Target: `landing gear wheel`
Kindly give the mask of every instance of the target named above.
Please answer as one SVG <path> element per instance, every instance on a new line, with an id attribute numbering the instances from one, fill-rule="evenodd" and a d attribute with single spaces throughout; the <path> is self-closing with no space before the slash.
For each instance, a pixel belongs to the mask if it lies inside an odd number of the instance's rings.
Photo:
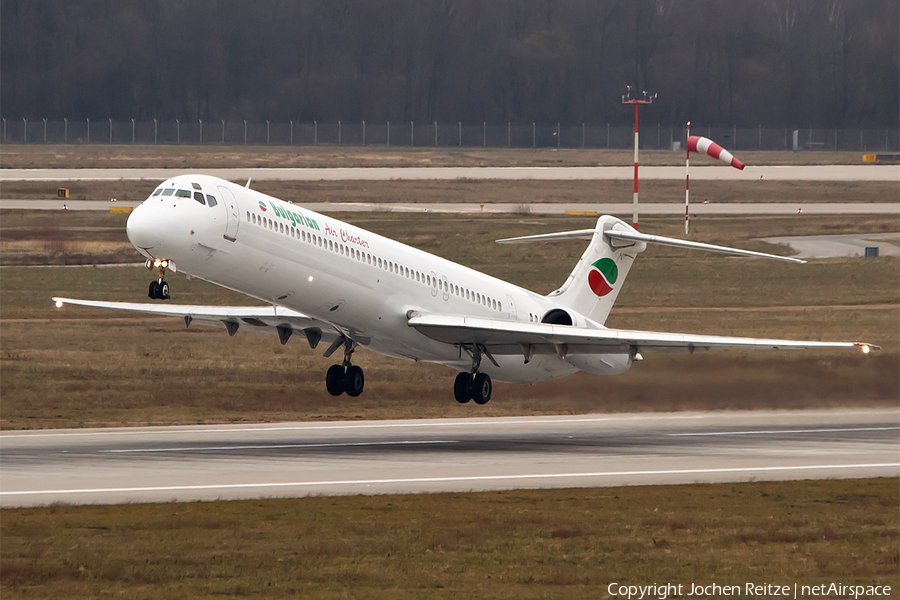
<path id="1" fill-rule="evenodd" d="M 159 295 L 159 285 L 157 281 L 152 281 L 150 284 L 148 294 L 149 298 L 154 299 L 158 299 Z"/>
<path id="2" fill-rule="evenodd" d="M 469 372 L 462 372 L 457 375 L 454 385 L 454 394 L 456 401 L 462 404 L 467 403 L 471 400 L 472 375 Z"/>
<path id="3" fill-rule="evenodd" d="M 357 397 L 363 392 L 365 380 L 363 370 L 358 366 L 351 365 L 347 369 L 344 375 L 344 387 L 348 396 Z"/>
<path id="4" fill-rule="evenodd" d="M 475 375 L 472 386 L 472 396 L 476 404 L 483 405 L 487 403 L 491 398 L 492 384 L 490 377 L 484 373 L 480 373 Z"/>
<path id="5" fill-rule="evenodd" d="M 345 375 L 343 366 L 339 365 L 332 365 L 328 370 L 326 374 L 326 387 L 328 392 L 333 396 L 339 396 L 343 394 L 345 390 Z"/>
<path id="6" fill-rule="evenodd" d="M 169 290 L 169 285 L 166 281 L 162 281 L 162 282 L 158 284 L 158 298 L 165 300 L 170 299 Z"/>

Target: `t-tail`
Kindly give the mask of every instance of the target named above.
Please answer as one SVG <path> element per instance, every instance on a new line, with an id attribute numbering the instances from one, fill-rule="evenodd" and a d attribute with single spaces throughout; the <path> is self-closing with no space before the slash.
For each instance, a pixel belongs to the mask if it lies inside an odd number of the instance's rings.
<path id="1" fill-rule="evenodd" d="M 606 321 L 634 261 L 639 253 L 646 249 L 647 244 L 656 244 L 801 263 L 806 262 L 793 258 L 677 239 L 641 233 L 620 219 L 608 215 L 600 217 L 594 229 L 589 229 L 496 240 L 500 243 L 522 243 L 579 240 L 588 240 L 590 243 L 566 281 L 559 289 L 549 294 L 559 306 L 570 309 L 602 325 Z"/>

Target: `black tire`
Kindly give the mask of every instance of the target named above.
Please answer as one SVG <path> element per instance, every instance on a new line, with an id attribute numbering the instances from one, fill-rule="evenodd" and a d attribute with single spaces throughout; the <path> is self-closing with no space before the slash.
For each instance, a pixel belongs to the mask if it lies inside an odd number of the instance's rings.
<path id="1" fill-rule="evenodd" d="M 472 386 L 472 396 L 476 404 L 483 405 L 487 403 L 490 400 L 492 391 L 492 383 L 490 377 L 486 374 L 480 373 L 475 376 Z"/>
<path id="2" fill-rule="evenodd" d="M 352 365 L 348 367 L 344 377 L 344 385 L 347 396 L 356 397 L 363 393 L 365 381 L 363 370 L 358 366 Z"/>
<path id="3" fill-rule="evenodd" d="M 456 401 L 463 404 L 468 402 L 472 398 L 471 393 L 472 375 L 466 372 L 462 372 L 457 375 L 454 385 L 454 394 Z"/>
<path id="4" fill-rule="evenodd" d="M 149 298 L 154 299 L 159 299 L 159 285 L 157 281 L 152 281 L 150 285 L 148 294 Z"/>
<path id="5" fill-rule="evenodd" d="M 158 285 L 159 299 L 165 300 L 170 299 L 169 290 L 169 285 L 166 281 L 162 281 L 162 283 Z"/>
<path id="6" fill-rule="evenodd" d="M 345 390 L 345 376 L 343 367 L 340 365 L 332 365 L 328 370 L 326 374 L 326 387 L 328 392 L 333 396 L 339 396 L 343 394 Z"/>

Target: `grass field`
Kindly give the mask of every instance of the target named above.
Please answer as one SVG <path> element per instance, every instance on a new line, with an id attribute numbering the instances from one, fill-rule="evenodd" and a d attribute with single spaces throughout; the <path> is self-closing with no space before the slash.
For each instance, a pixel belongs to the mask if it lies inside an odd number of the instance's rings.
<path id="1" fill-rule="evenodd" d="M 514 166 L 625 166 L 633 164 L 633 150 L 532 149 L 427 147 L 389 147 L 377 145 L 363 147 L 326 145 L 314 146 L 277 146 L 105 145 L 5 144 L 0 159 L 0 168 L 128 168 L 339 167 Z M 845 152 L 735 151 L 736 156 L 748 165 L 778 165 L 861 164 L 863 152 Z M 684 161 L 684 153 L 641 149 L 641 165 L 681 165 Z M 713 158 L 699 157 L 698 164 L 714 164 Z"/>
<path id="2" fill-rule="evenodd" d="M 900 580 L 900 482 L 896 479 L 874 479 L 522 491 L 406 496 L 364 496 L 251 501 L 9 509 L 0 511 L 0 589 L 4 599 L 41 597 L 90 598 L 103 597 L 189 599 L 228 597 L 267 598 L 299 597 L 334 598 L 607 598 L 609 583 L 648 585 L 655 583 L 741 585 L 748 583 L 787 585 L 855 584 L 892 586 L 890 597 L 896 599 Z"/>
<path id="3" fill-rule="evenodd" d="M 732 408 L 736 409 L 882 405 L 895 403 L 900 391 L 900 278 L 897 259 L 827 259 L 798 266 L 653 247 L 635 263 L 608 325 L 625 328 L 787 338 L 869 341 L 885 349 L 868 357 L 849 351 L 785 352 L 727 352 L 693 356 L 648 355 L 625 375 L 613 377 L 581 375 L 533 386 L 496 384 L 492 402 L 476 412 L 451 400 L 452 372 L 440 366 L 387 359 L 365 351 L 356 354 L 357 362 L 367 370 L 367 390 L 359 399 L 333 398 L 324 391 L 323 374 L 330 362 L 297 341 L 281 347 L 274 337 L 243 332 L 230 339 L 221 329 L 185 328 L 178 319 L 159 319 L 72 307 L 56 310 L 48 299 L 53 295 L 143 301 L 149 274 L 144 268 L 4 268 L 0 274 L 0 377 L 0 427 L 13 428 L 279 420 L 486 416 L 495 415 Z M 496 245 L 492 240 L 512 235 L 591 227 L 592 218 L 538 218 L 512 215 L 458 216 L 373 213 L 346 215 L 356 224 L 546 294 L 562 283 L 583 250 L 581 243 L 521 247 Z M 43 213 L 12 211 L 0 214 L 0 257 L 4 263 L 62 263 L 85 260 L 84 245 L 97 245 L 90 262 L 135 262 L 141 259 L 123 237 L 124 215 L 101 213 Z M 895 225 L 890 217 L 812 218 L 718 219 L 698 221 L 695 239 L 780 253 L 787 250 L 754 240 L 757 236 L 852 231 L 888 232 Z M 170 279 L 177 302 L 251 305 L 247 298 L 177 274 Z M 677 236 L 682 223 L 676 218 L 647 218 L 646 231 Z M 28 241 L 28 249 L 12 247 Z"/>

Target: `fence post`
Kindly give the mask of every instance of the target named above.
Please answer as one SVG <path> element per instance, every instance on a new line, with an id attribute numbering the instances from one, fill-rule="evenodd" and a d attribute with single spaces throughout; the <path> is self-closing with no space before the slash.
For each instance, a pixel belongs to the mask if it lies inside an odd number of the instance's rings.
<path id="1" fill-rule="evenodd" d="M 888 134 L 889 130 L 887 129 L 885 129 L 885 150 L 888 150 Z"/>
<path id="2" fill-rule="evenodd" d="M 7 140 L 7 126 L 6 122 L 7 120 L 8 119 L 4 118 L 2 119 L 3 123 L 3 141 L 6 142 Z"/>
<path id="3" fill-rule="evenodd" d="M 462 121 L 458 122 L 458 146 L 461 147 L 461 137 L 462 132 L 461 127 L 461 122 Z"/>
<path id="4" fill-rule="evenodd" d="M 865 149 L 863 133 L 863 129 L 860 129 L 860 150 L 864 151 Z"/>
<path id="5" fill-rule="evenodd" d="M 581 146 L 583 150 L 585 147 L 585 123 L 582 123 L 582 144 Z"/>
<path id="6" fill-rule="evenodd" d="M 735 150 L 737 150 L 736 130 L 736 124 L 733 124 L 733 134 L 732 143 L 733 145 Z"/>
<path id="7" fill-rule="evenodd" d="M 536 146 L 536 125 L 534 121 L 533 123 L 533 148 L 537 147 Z"/>
<path id="8" fill-rule="evenodd" d="M 244 120 L 244 142 L 245 146 L 247 144 L 248 136 L 248 127 L 247 120 Z"/>
<path id="9" fill-rule="evenodd" d="M 486 121 L 484 121 L 483 124 L 483 147 L 486 147 Z"/>
<path id="10" fill-rule="evenodd" d="M 27 118 L 23 118 L 24 125 L 23 138 L 23 143 L 27 143 Z"/>
<path id="11" fill-rule="evenodd" d="M 176 143 L 180 145 L 180 119 L 176 119 Z"/>
<path id="12" fill-rule="evenodd" d="M 559 149 L 561 146 L 561 129 L 560 124 L 558 121 L 557 128 L 557 148 Z"/>
<path id="13" fill-rule="evenodd" d="M 508 148 L 512 147 L 511 146 L 511 122 L 508 122 Z"/>
<path id="14" fill-rule="evenodd" d="M 135 120 L 136 119 L 132 118 L 132 144 L 135 144 Z"/>
<path id="15" fill-rule="evenodd" d="M 270 121 L 268 120 L 266 120 L 267 128 L 267 140 L 266 144 L 269 145 L 270 143 Z"/>
<path id="16" fill-rule="evenodd" d="M 198 119 L 199 125 L 199 135 L 198 139 L 201 146 L 203 142 L 203 138 L 202 133 L 203 135 L 202 126 L 202 119 Z"/>
<path id="17" fill-rule="evenodd" d="M 43 118 L 44 126 L 44 143 L 48 142 L 47 141 L 47 118 Z"/>
<path id="18" fill-rule="evenodd" d="M 292 147 L 293 143 L 293 120 L 290 120 L 290 144 Z"/>
<path id="19" fill-rule="evenodd" d="M 657 128 L 657 149 L 660 149 L 661 139 L 661 125 L 662 124 L 658 123 Z"/>
<path id="20" fill-rule="evenodd" d="M 366 144 L 366 123 L 364 119 L 362 122 L 362 145 L 365 146 Z"/>
<path id="21" fill-rule="evenodd" d="M 787 128 L 785 128 L 784 131 L 784 150 L 786 150 L 788 149 L 787 134 Z"/>
<path id="22" fill-rule="evenodd" d="M 390 147 L 390 121 L 387 121 L 386 130 L 386 145 Z"/>
<path id="23" fill-rule="evenodd" d="M 342 143 L 342 124 L 340 120 L 338 122 L 338 145 L 340 146 Z"/>
<path id="24" fill-rule="evenodd" d="M 88 118 L 86 118 L 87 126 L 87 140 L 86 138 L 87 143 L 90 143 L 90 119 Z"/>
<path id="25" fill-rule="evenodd" d="M 68 121 L 67 118 L 64 118 L 64 143 L 68 143 L 67 142 Z M 5 118 L 4 120 L 4 140 L 5 138 Z"/>
<path id="26" fill-rule="evenodd" d="M 224 146 L 225 142 L 225 120 L 223 119 L 221 119 L 222 127 L 222 143 Z"/>
<path id="27" fill-rule="evenodd" d="M 761 149 L 761 124 L 759 124 L 758 127 L 758 149 Z"/>
<path id="28" fill-rule="evenodd" d="M 317 145 L 318 141 L 318 131 L 317 122 L 318 121 L 314 120 L 314 145 Z"/>
<path id="29" fill-rule="evenodd" d="M 414 122 L 410 120 L 410 146 L 414 148 Z"/>
<path id="30" fill-rule="evenodd" d="M 607 126 L 607 142 L 606 146 L 608 150 L 610 147 L 610 125 L 608 121 Z"/>
<path id="31" fill-rule="evenodd" d="M 838 149 L 838 129 L 839 128 L 835 127 L 834 134 L 834 150 L 837 151 Z"/>
<path id="32" fill-rule="evenodd" d="M 112 144 L 113 140 L 113 135 L 112 131 L 113 127 L 113 122 L 112 118 L 109 118 L 109 143 Z"/>

